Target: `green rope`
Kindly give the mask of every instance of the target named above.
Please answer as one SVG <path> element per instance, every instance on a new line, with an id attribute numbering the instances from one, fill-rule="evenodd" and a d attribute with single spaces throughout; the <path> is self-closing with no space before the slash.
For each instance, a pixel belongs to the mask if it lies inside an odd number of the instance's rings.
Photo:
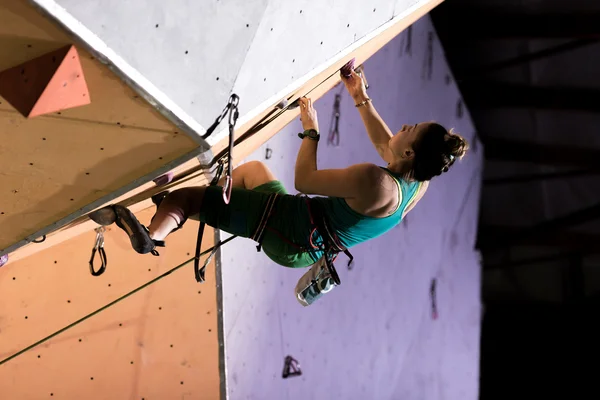
<path id="1" fill-rule="evenodd" d="M 98 309 L 76 321 L 57 331 L 44 338 L 21 350 L 5 359 L 0 362 L 1 365 L 9 361 L 39 345 L 62 333 L 84 321 L 125 299 L 130 296 L 178 270 L 194 260 L 195 257 L 185 261 L 177 266 L 157 277 L 151 280 L 126 294 Z M 219 247 L 225 244 L 236 237 L 231 235 L 231 237 L 223 241 L 218 244 Z M 214 246 L 199 254 L 202 256 L 214 250 L 218 246 Z"/>

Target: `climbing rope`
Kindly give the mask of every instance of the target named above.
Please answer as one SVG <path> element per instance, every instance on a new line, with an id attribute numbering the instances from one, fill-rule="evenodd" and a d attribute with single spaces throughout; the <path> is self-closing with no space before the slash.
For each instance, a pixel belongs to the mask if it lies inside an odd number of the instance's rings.
<path id="1" fill-rule="evenodd" d="M 183 267 L 193 260 L 195 258 L 191 258 L 157 277 L 149 281 L 115 300 L 96 310 L 83 317 L 76 321 L 53 333 L 10 356 L 0 361 L 0 365 L 5 363 L 32 349 L 81 323 L 95 315 L 118 303 L 143 289 L 167 276 Z M 200 254 L 203 255 L 213 252 L 216 246 L 213 246 Z M 225 244 L 235 237 L 231 237 L 219 243 L 219 246 Z"/>

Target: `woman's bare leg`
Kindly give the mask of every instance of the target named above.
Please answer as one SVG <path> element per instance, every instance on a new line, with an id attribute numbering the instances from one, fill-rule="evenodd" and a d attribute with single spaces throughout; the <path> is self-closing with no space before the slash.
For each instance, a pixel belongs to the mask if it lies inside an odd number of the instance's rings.
<path id="1" fill-rule="evenodd" d="M 190 187 L 176 190 L 170 193 L 161 203 L 149 227 L 150 237 L 155 240 L 163 240 L 176 228 L 191 215 L 198 214 L 205 192 L 205 187 Z M 234 169 L 232 175 L 233 187 L 239 187 L 249 189 L 253 189 L 265 183 L 275 180 L 277 179 L 264 163 L 257 161 L 251 161 L 240 166 Z M 219 182 L 220 186 L 224 185 L 225 181 L 223 177 Z"/>

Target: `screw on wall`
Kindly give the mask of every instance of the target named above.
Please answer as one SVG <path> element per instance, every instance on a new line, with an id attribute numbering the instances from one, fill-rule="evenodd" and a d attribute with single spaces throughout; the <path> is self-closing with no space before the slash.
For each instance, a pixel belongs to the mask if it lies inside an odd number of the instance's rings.
<path id="1" fill-rule="evenodd" d="M 433 69 L 433 48 L 434 34 L 430 31 L 428 34 L 427 47 L 424 60 L 423 59 L 422 75 L 422 79 L 430 81 L 432 79 Z"/>
<path id="2" fill-rule="evenodd" d="M 265 155 L 265 159 L 268 160 L 272 157 L 272 148 L 271 150 L 268 146 L 266 149 Z"/>

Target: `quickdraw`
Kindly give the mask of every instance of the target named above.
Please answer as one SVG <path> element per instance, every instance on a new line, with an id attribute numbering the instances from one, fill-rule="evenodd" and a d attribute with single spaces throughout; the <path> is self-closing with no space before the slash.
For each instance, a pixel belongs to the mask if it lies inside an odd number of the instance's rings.
<path id="1" fill-rule="evenodd" d="M 229 113 L 229 143 L 227 153 L 227 172 L 225 184 L 223 187 L 223 197 L 225 204 L 229 204 L 232 187 L 232 172 L 233 168 L 232 163 L 232 155 L 235 143 L 234 129 L 239 117 L 239 111 L 238 107 L 239 103 L 239 96 L 232 93 L 227 104 L 221 113 L 207 131 L 202 137 L 204 139 L 208 138 Z M 220 163 L 224 155 L 219 157 L 219 161 Z"/>
<path id="2" fill-rule="evenodd" d="M 229 99 L 228 103 L 221 114 L 211 126 L 203 138 L 207 138 L 216 128 L 220 124 L 227 114 L 229 114 L 228 125 L 229 123 L 229 145 L 227 153 L 227 171 L 223 188 L 223 199 L 226 205 L 230 202 L 233 184 L 232 176 L 233 170 L 233 164 L 232 155 L 235 144 L 234 130 L 239 116 L 239 112 L 238 108 L 239 102 L 239 96 L 232 94 Z M 201 249 L 202 239 L 206 223 L 201 221 L 198 230 L 197 240 L 194 261 L 194 268 L 195 278 L 197 282 L 201 283 L 205 281 L 205 269 L 221 246 L 237 236 L 233 236 L 216 244 L 202 266 L 200 266 Z M 224 166 L 223 155 L 218 160 L 218 165 L 214 177 L 210 183 L 211 187 L 217 185 L 220 180 L 224 170 Z"/>
<path id="3" fill-rule="evenodd" d="M 107 257 L 104 248 L 104 237 L 105 227 L 101 226 L 95 229 L 96 235 L 95 243 L 91 253 L 91 257 L 89 263 L 90 271 L 93 276 L 100 276 L 105 272 L 107 264 Z M 94 260 L 97 252 L 101 263 L 100 267 L 96 272 L 94 265 Z"/>
<path id="4" fill-rule="evenodd" d="M 328 140 L 328 144 L 336 147 L 339 146 L 340 141 L 339 132 L 340 107 L 341 99 L 341 94 L 336 94 L 333 108 L 332 119 L 330 125 Z"/>

